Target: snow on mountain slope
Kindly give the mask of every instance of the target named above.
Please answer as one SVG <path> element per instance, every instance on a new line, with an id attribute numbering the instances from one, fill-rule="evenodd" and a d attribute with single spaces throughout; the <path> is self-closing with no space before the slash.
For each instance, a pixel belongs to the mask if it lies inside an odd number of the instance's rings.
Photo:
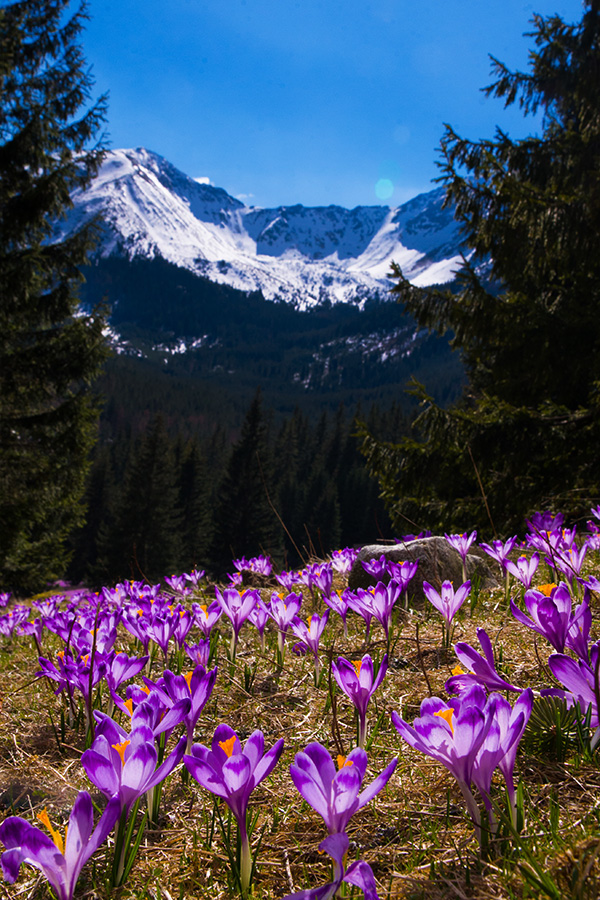
<path id="1" fill-rule="evenodd" d="M 382 295 L 389 290 L 388 274 L 392 260 L 398 263 L 411 281 L 422 286 L 451 280 L 460 262 L 461 240 L 450 210 L 442 210 L 443 190 L 422 194 L 400 207 L 371 206 L 349 210 L 335 206 L 310 208 L 299 205 L 269 209 L 247 207 L 221 189 L 194 181 L 160 156 L 144 149 L 109 151 L 99 173 L 87 191 L 73 193 L 74 206 L 59 229 L 62 236 L 97 214 L 104 220 L 99 255 L 158 256 L 215 281 L 246 291 L 260 290 L 267 299 L 281 299 L 303 308 L 325 301 L 360 303 L 375 291 Z"/>

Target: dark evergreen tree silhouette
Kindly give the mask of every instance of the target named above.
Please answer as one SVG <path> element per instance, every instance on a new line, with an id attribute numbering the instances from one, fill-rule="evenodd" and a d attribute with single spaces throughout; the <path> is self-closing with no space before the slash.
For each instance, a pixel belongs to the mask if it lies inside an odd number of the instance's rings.
<path id="1" fill-rule="evenodd" d="M 239 439 L 233 446 L 217 495 L 214 516 L 214 529 L 210 556 L 212 565 L 217 572 L 222 573 L 233 570 L 231 563 L 232 558 L 252 557 L 262 553 L 278 556 L 281 551 L 282 542 L 281 527 L 271 505 L 274 494 L 272 480 L 272 464 L 267 437 L 268 431 L 262 408 L 261 393 L 257 391 L 244 420 Z"/>
<path id="2" fill-rule="evenodd" d="M 577 518 L 600 493 L 597 459 L 600 428 L 600 256 L 600 1 L 585 0 L 582 21 L 569 26 L 558 16 L 534 16 L 529 72 L 513 72 L 493 59 L 494 82 L 485 93 L 521 107 L 524 114 L 543 113 L 542 134 L 515 141 L 499 129 L 494 139 L 474 142 L 460 138 L 448 125 L 441 143 L 441 177 L 474 256 L 461 268 L 459 291 L 421 290 L 410 285 L 395 266 L 398 297 L 422 326 L 453 334 L 452 344 L 463 356 L 469 381 L 463 402 L 444 412 L 418 384 L 414 389 L 426 409 L 417 420 L 416 436 L 398 444 L 378 442 L 364 431 L 364 448 L 371 470 L 378 474 L 392 517 L 399 528 L 404 517 L 422 527 L 464 530 L 476 526 L 483 532 L 518 530 L 534 508 L 559 508 Z"/>
<path id="3" fill-rule="evenodd" d="M 69 207 L 71 190 L 85 187 L 96 172 L 102 156 L 102 138 L 93 145 L 105 116 L 105 98 L 86 108 L 93 83 L 78 41 L 87 13 L 83 2 L 69 18 L 69 0 L 23 0 L 2 7 L 0 14 L 0 578 L 4 588 L 30 590 L 42 587 L 49 579 L 63 574 L 68 558 L 67 535 L 82 518 L 81 496 L 84 490 L 89 453 L 96 436 L 97 409 L 88 389 L 105 355 L 102 316 L 77 316 L 80 269 L 90 248 L 90 230 L 83 230 L 64 240 L 51 240 L 58 221 Z"/>
<path id="4" fill-rule="evenodd" d="M 139 442 L 128 467 L 115 516 L 115 525 L 112 533 L 105 535 L 106 543 L 99 552 L 101 559 L 106 560 L 106 570 L 111 580 L 128 577 L 157 581 L 166 575 L 173 574 L 180 569 L 182 550 L 182 515 L 179 503 L 179 486 L 173 444 L 167 434 L 163 418 L 159 415 L 152 422 L 148 432 Z"/>
<path id="5" fill-rule="evenodd" d="M 209 551 L 212 532 L 212 515 L 207 467 L 197 439 L 192 439 L 179 449 L 178 457 L 179 481 L 179 504 L 182 514 L 182 538 L 181 557 L 182 567 L 189 571 L 193 567 L 207 567 L 209 560 Z"/>

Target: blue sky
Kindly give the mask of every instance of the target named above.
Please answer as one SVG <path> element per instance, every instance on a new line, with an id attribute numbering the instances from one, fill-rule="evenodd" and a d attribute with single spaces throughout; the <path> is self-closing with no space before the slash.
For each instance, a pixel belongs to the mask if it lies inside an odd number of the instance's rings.
<path id="1" fill-rule="evenodd" d="M 474 139 L 492 136 L 498 124 L 516 138 L 535 131 L 536 123 L 523 118 L 517 109 L 504 110 L 500 101 L 485 98 L 479 89 L 490 82 L 490 53 L 514 69 L 525 69 L 532 40 L 525 37 L 534 11 L 543 15 L 558 13 L 571 23 L 581 18 L 582 0 L 315 0 L 89 0 L 90 21 L 84 36 L 84 51 L 96 80 L 96 92 L 110 91 L 108 129 L 113 148 L 142 146 L 161 154 L 192 177 L 202 177 L 256 206 L 340 204 L 347 207 L 385 203 L 393 206 L 434 187 L 436 151 L 446 121 L 461 135 Z"/>

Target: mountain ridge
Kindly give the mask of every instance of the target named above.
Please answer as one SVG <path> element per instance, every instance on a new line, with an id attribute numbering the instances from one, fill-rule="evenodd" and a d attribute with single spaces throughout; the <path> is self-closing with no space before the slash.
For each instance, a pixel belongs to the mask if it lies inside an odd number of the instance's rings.
<path id="1" fill-rule="evenodd" d="M 266 299 L 285 301 L 302 310 L 325 302 L 363 304 L 368 297 L 385 298 L 390 288 L 388 277 L 392 260 L 398 263 L 409 280 L 420 286 L 451 281 L 466 249 L 451 210 L 443 207 L 444 189 L 421 194 L 399 207 L 359 206 L 349 210 L 339 206 L 305 207 L 300 204 L 270 208 L 247 206 L 221 188 L 195 181 L 160 155 L 144 149 L 108 151 L 99 173 L 87 189 L 73 192 L 73 206 L 55 234 L 61 238 L 98 215 L 102 221 L 97 257 L 160 258 L 210 280 L 248 293 L 260 291 Z"/>

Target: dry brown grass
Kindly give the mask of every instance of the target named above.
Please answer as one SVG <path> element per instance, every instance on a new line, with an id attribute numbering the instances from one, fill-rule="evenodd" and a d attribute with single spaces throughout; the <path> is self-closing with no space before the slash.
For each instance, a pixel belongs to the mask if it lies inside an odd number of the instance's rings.
<path id="1" fill-rule="evenodd" d="M 527 882 L 520 867 L 530 860 L 552 878 L 560 897 L 600 897 L 600 768 L 576 746 L 563 764 L 531 751 L 520 753 L 517 766 L 527 794 L 522 842 L 529 850 L 507 845 L 492 859 L 483 863 L 455 781 L 443 767 L 404 744 L 390 722 L 391 709 L 412 721 L 429 690 L 440 695 L 456 659 L 440 650 L 441 620 L 432 608 L 401 616 L 394 630 L 394 646 L 386 679 L 373 700 L 369 715 L 370 730 L 383 713 L 369 756 L 369 781 L 396 755 L 400 762 L 386 789 L 352 819 L 349 829 L 351 858 L 363 858 L 373 867 L 381 898 L 472 898 L 492 900 L 545 896 Z M 216 723 L 227 722 L 244 738 L 257 728 L 263 729 L 267 747 L 283 736 L 285 751 L 273 775 L 253 793 L 250 810 L 258 813 L 257 832 L 265 827 L 253 893 L 258 900 L 277 897 L 330 880 L 328 864 L 316 849 L 326 834 L 321 818 L 300 799 L 288 772 L 295 753 L 316 739 L 335 753 L 347 753 L 355 744 L 355 725 L 352 705 L 338 690 L 332 706 L 327 676 L 319 689 L 313 685 L 312 657 L 296 658 L 288 649 L 283 669 L 275 671 L 274 634 L 271 630 L 264 658 L 254 628 L 244 626 L 234 672 L 224 656 L 229 634 L 223 621 L 217 685 L 196 729 L 196 740 L 209 744 Z M 36 812 L 46 805 L 53 821 L 65 822 L 78 790 L 91 789 L 79 760 L 86 741 L 84 731 L 67 728 L 64 743 L 57 739 L 61 702 L 45 679 L 36 679 L 37 655 L 30 639 L 17 637 L 0 649 L 1 686 L 0 737 L 0 815 L 19 814 L 34 822 Z M 127 884 L 112 895 L 121 898 L 179 900 L 232 898 L 227 855 L 217 826 L 210 840 L 214 800 L 194 782 L 185 785 L 177 772 L 164 791 L 159 829 L 147 833 Z M 536 656 L 531 635 L 507 614 L 502 591 L 483 594 L 472 619 L 467 608 L 460 612 L 454 638 L 477 645 L 476 627 L 483 624 L 502 651 L 502 668 L 516 684 L 538 688 L 552 683 L 544 662 L 550 648 L 540 639 Z M 341 623 L 333 616 L 327 631 L 323 660 L 341 655 L 355 658 L 365 652 L 363 620 L 349 616 L 349 640 L 344 640 Z M 17 883 L 0 887 L 0 898 L 47 898 L 46 880 L 25 866 Z M 82 874 L 76 897 L 106 898 L 104 848 Z M 381 632 L 374 622 L 369 652 L 378 659 L 386 652 Z M 59 649 L 57 638 L 46 633 L 44 650 L 49 655 Z M 244 671 L 257 666 L 252 686 L 245 690 Z M 133 649 L 127 632 L 120 631 L 121 649 Z M 599 638 L 596 607 L 593 639 Z"/>

